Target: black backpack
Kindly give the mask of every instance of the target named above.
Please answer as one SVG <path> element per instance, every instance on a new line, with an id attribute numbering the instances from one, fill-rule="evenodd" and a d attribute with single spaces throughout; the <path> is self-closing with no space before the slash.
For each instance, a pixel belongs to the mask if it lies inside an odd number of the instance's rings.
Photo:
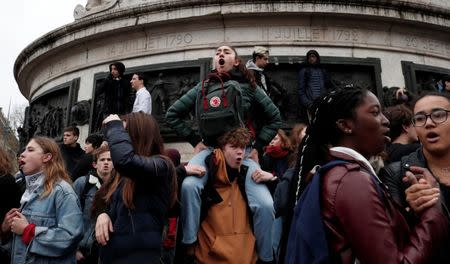
<path id="1" fill-rule="evenodd" d="M 229 80 L 224 83 L 221 77 L 215 73 L 211 73 L 202 82 L 202 88 L 197 95 L 196 106 L 196 116 L 199 128 L 199 133 L 206 145 L 215 146 L 217 138 L 227 132 L 239 127 L 244 127 L 242 105 L 242 91 L 239 82 L 233 80 Z"/>

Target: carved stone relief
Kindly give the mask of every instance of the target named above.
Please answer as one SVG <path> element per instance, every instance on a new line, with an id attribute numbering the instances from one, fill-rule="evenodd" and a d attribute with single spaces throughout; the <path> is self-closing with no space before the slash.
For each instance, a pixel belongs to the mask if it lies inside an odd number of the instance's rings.
<path id="1" fill-rule="evenodd" d="M 77 5 L 74 10 L 74 18 L 76 19 L 80 19 L 87 16 L 107 10 L 113 7 L 118 1 L 119 0 L 88 0 L 86 6 L 84 7 L 81 5 Z"/>
<path id="2" fill-rule="evenodd" d="M 265 71 L 267 75 L 271 78 L 273 83 L 281 87 L 283 91 L 286 91 L 287 96 L 275 98 L 272 96 L 272 100 L 279 108 L 282 118 L 284 127 L 290 127 L 291 125 L 301 121 L 305 123 L 308 119 L 307 118 L 306 110 L 301 108 L 299 105 L 298 90 L 298 72 L 302 64 L 289 62 L 289 58 L 287 58 L 288 62 L 278 62 L 276 66 L 274 63 L 269 64 Z M 377 95 L 377 85 L 375 81 L 375 74 L 373 67 L 357 65 L 332 64 L 325 64 L 323 65 L 330 75 L 331 82 L 334 87 L 340 87 L 357 86 L 371 90 Z"/>
<path id="3" fill-rule="evenodd" d="M 71 122 L 76 124 L 77 125 L 83 125 L 88 123 L 91 105 L 91 100 L 84 100 L 74 104 L 71 108 Z"/>
<path id="4" fill-rule="evenodd" d="M 151 69 L 145 70 L 136 70 L 136 72 L 141 72 L 145 77 L 145 86 L 151 94 L 152 98 L 152 114 L 159 123 L 161 132 L 166 141 L 179 140 L 175 132 L 168 127 L 165 122 L 165 116 L 167 109 L 175 101 L 197 84 L 202 78 L 199 67 L 187 66 L 183 68 L 174 68 L 166 67 L 160 70 Z M 289 57 L 277 58 L 277 64 L 273 63 L 269 64 L 265 71 L 271 79 L 272 83 L 282 94 L 272 94 L 271 99 L 280 110 L 283 122 L 283 128 L 288 129 L 294 124 L 298 122 L 307 120 L 306 110 L 299 108 L 297 87 L 298 83 L 298 73 L 300 66 L 298 58 L 295 60 Z M 357 61 L 349 63 L 347 60 L 340 63 L 340 58 L 335 58 L 334 60 L 324 64 L 330 75 L 333 85 L 337 87 L 356 86 L 367 88 L 377 94 L 378 85 L 376 80 L 380 73 L 374 70 L 374 66 L 366 65 L 362 65 Z M 102 109 L 102 99 L 100 94 L 99 98 L 95 98 L 94 108 L 92 118 L 91 132 L 98 131 L 101 127 L 102 117 L 99 117 L 97 113 Z M 193 113 L 188 113 L 184 120 L 193 127 L 197 127 Z M 130 69 L 124 77 L 125 79 L 129 80 L 134 70 Z M 96 83 L 98 88 L 104 78 L 97 78 Z"/>
<path id="5" fill-rule="evenodd" d="M 67 107 L 69 103 L 69 86 L 50 93 L 44 96 L 43 96 L 32 102 L 25 112 L 25 117 L 24 126 L 19 134 L 20 138 L 21 147 L 25 146 L 21 144 L 26 144 L 31 137 L 38 135 L 45 136 L 56 139 L 60 139 L 63 129 L 67 122 L 68 115 L 67 114 Z"/>

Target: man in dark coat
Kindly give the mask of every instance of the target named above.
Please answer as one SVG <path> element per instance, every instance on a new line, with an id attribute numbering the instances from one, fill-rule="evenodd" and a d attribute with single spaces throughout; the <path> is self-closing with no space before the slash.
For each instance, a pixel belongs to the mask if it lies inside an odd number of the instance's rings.
<path id="1" fill-rule="evenodd" d="M 300 69 L 299 74 L 298 92 L 300 105 L 308 111 L 308 115 L 310 115 L 310 110 L 312 106 L 314 100 L 324 94 L 327 89 L 330 85 L 329 75 L 328 74 L 321 64 L 320 59 L 319 53 L 315 50 L 309 50 L 306 55 L 306 60 L 303 67 Z"/>
<path id="2" fill-rule="evenodd" d="M 129 81 L 124 79 L 123 75 L 125 71 L 125 65 L 121 62 L 114 62 L 109 65 L 109 69 L 110 73 L 100 86 L 95 93 L 95 97 L 98 101 L 99 98 L 102 102 L 102 103 L 97 115 L 95 124 L 96 124 L 95 128 L 98 129 L 101 127 L 101 123 L 104 118 L 110 114 L 115 114 L 122 115 L 131 112 L 131 110 L 133 99 L 131 86 Z"/>

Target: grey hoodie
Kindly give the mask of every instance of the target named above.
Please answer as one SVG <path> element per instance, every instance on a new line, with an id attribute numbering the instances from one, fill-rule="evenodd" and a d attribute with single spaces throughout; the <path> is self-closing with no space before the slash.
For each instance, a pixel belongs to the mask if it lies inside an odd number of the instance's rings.
<path id="1" fill-rule="evenodd" d="M 258 76 L 255 76 L 258 82 L 259 79 L 260 81 L 260 83 L 258 83 L 265 92 L 267 94 L 268 94 L 268 90 L 264 74 L 263 73 L 264 69 L 258 67 L 252 60 L 248 60 L 246 64 L 246 68 L 249 70 L 253 70 Z"/>

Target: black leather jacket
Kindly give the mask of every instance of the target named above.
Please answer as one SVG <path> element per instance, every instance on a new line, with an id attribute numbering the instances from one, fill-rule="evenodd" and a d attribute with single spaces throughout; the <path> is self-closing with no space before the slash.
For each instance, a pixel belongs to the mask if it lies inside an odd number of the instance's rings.
<path id="1" fill-rule="evenodd" d="M 388 187 L 393 199 L 405 209 L 409 207 L 409 205 L 406 200 L 405 190 L 411 185 L 402 181 L 406 171 L 405 164 L 427 168 L 428 168 L 427 162 L 423 154 L 422 148 L 420 148 L 406 156 L 402 157 L 400 161 L 392 163 L 382 169 L 379 174 L 381 179 Z M 441 247 L 440 253 L 438 258 L 429 263 L 450 263 L 450 254 L 448 250 L 450 247 L 450 239 L 448 238 Z M 403 210 L 403 214 L 410 226 L 414 226 L 419 220 L 419 219 L 412 210 Z M 445 208 L 449 208 L 450 204 L 446 203 L 445 199 L 441 199 L 445 213 L 447 213 L 447 217 L 449 217 L 448 213 Z M 442 194 L 444 188 L 450 188 L 440 184 L 439 185 Z"/>

